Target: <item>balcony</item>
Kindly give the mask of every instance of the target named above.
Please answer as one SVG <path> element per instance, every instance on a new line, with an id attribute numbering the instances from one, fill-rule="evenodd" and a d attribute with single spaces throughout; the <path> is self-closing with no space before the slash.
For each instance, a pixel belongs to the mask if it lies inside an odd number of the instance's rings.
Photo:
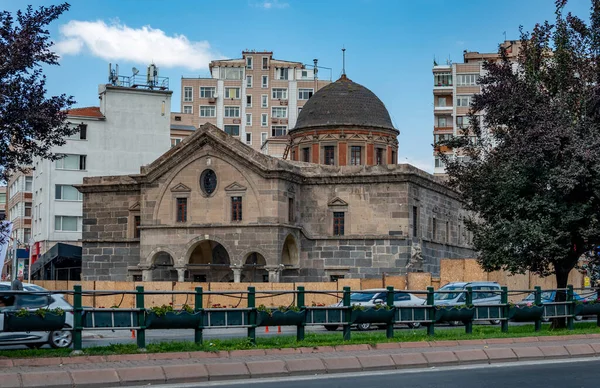
<path id="1" fill-rule="evenodd" d="M 451 105 L 449 106 L 445 105 L 443 106 L 434 106 L 434 111 L 437 112 L 452 112 L 453 110 L 453 106 Z"/>

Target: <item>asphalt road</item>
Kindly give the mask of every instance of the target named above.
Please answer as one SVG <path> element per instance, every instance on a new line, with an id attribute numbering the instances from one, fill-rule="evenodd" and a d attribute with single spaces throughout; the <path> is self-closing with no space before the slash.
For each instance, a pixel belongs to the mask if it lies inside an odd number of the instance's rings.
<path id="1" fill-rule="evenodd" d="M 373 388 L 388 388 L 392 387 L 413 388 L 488 388 L 522 387 L 533 388 L 596 388 L 598 385 L 600 360 L 582 359 L 580 360 L 568 360 L 504 364 L 464 367 L 433 368 L 422 370 L 379 372 L 302 377 L 244 380 L 237 382 L 224 382 L 184 384 L 177 384 L 177 388 L 187 388 L 204 387 L 237 388 L 244 386 L 267 388 L 279 388 L 283 385 L 287 388 L 346 388 L 350 387 Z M 160 388 L 175 387 L 175 385 L 159 385 Z"/>

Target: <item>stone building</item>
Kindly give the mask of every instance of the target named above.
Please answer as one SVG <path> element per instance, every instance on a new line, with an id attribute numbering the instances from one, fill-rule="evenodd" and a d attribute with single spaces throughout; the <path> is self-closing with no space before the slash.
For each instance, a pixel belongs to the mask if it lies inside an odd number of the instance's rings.
<path id="1" fill-rule="evenodd" d="M 360 278 L 417 271 L 439 273 L 440 258 L 473 257 L 462 219 L 465 213 L 457 195 L 432 175 L 406 164 L 396 164 L 397 134 L 384 105 L 373 93 L 344 77 L 323 88 L 312 97 L 299 115 L 296 127 L 290 134 L 290 161 L 262 154 L 212 125 L 207 123 L 152 163 L 141 168 L 140 175 L 89 177 L 78 187 L 84 196 L 82 280 L 266 281 L 325 281 L 343 277 Z"/>

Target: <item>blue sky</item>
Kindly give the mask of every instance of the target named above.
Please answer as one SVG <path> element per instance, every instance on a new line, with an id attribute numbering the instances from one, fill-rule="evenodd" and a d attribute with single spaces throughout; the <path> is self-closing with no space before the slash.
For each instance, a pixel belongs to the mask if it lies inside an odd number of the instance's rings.
<path id="1" fill-rule="evenodd" d="M 487 0 L 256 0 L 143 0 L 71 0 L 71 9 L 49 28 L 61 56 L 61 66 L 47 69 L 47 87 L 50 94 L 68 93 L 75 97 L 78 106 L 98 105 L 97 84 L 106 82 L 108 62 L 118 63 L 121 75 L 127 75 L 133 66 L 142 69 L 153 60 L 160 69 L 160 75 L 169 77 L 173 96 L 173 112 L 180 109 L 180 76 L 207 76 L 209 60 L 221 57 L 238 58 L 244 49 L 271 50 L 276 58 L 310 63 L 317 57 L 321 66 L 333 68 L 333 81 L 339 77 L 342 68 L 341 47 L 346 46 L 346 71 L 350 79 L 371 89 L 386 105 L 396 126 L 400 131 L 400 162 L 409 162 L 429 171 L 433 170 L 432 144 L 433 116 L 432 76 L 431 69 L 434 56 L 440 64 L 449 59 L 461 63 L 463 50 L 493 53 L 506 34 L 507 39 L 518 39 L 519 24 L 529 30 L 538 22 L 554 19 L 554 0 L 506 0 L 499 2 Z M 0 0 L 1 8 L 12 12 L 29 4 L 33 6 L 55 4 L 49 1 Z M 588 0 L 571 0 L 568 9 L 587 19 L 590 4 Z"/>

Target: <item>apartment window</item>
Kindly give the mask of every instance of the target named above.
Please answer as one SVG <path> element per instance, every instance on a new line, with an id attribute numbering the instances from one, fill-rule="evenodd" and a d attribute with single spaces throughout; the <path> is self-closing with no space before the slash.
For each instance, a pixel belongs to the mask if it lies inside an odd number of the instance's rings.
<path id="1" fill-rule="evenodd" d="M 413 227 L 412 231 L 413 237 L 418 237 L 418 208 L 415 206 L 413 206 Z"/>
<path id="2" fill-rule="evenodd" d="M 56 161 L 56 169 L 69 170 L 86 170 L 86 155 L 81 155 L 65 154 L 64 157 Z"/>
<path id="3" fill-rule="evenodd" d="M 302 149 L 303 157 L 303 161 L 306 162 L 310 162 L 310 148 L 308 147 L 306 147 Z"/>
<path id="4" fill-rule="evenodd" d="M 261 95 L 261 107 L 264 108 L 268 108 L 268 95 Z"/>
<path id="5" fill-rule="evenodd" d="M 436 218 L 432 218 L 432 240 L 436 241 L 437 239 L 437 222 Z"/>
<path id="6" fill-rule="evenodd" d="M 472 99 L 472 96 L 457 96 L 457 106 L 460 107 L 470 107 Z"/>
<path id="7" fill-rule="evenodd" d="M 192 102 L 193 100 L 193 87 L 184 87 L 184 102 Z"/>
<path id="8" fill-rule="evenodd" d="M 272 107 L 272 118 L 287 118 L 287 107 Z"/>
<path id="9" fill-rule="evenodd" d="M 469 126 L 470 122 L 470 120 L 468 116 L 457 116 L 456 119 L 456 123 L 459 128 L 465 128 Z"/>
<path id="10" fill-rule="evenodd" d="M 381 148 L 376 148 L 376 164 L 378 165 L 382 165 L 384 164 L 383 153 L 383 149 Z"/>
<path id="11" fill-rule="evenodd" d="M 246 139 L 245 143 L 248 145 L 252 145 L 252 133 L 246 133 Z"/>
<path id="12" fill-rule="evenodd" d="M 231 207 L 232 221 L 242 221 L 242 197 L 238 196 L 234 196 L 236 197 L 231 197 Z"/>
<path id="13" fill-rule="evenodd" d="M 239 125 L 224 125 L 224 131 L 230 135 L 233 136 L 239 136 Z"/>
<path id="14" fill-rule="evenodd" d="M 71 216 L 55 216 L 55 231 L 71 231 L 75 232 L 81 229 L 80 225 L 81 221 L 81 217 Z"/>
<path id="15" fill-rule="evenodd" d="M 268 68 L 268 62 L 269 58 L 267 57 L 262 57 L 262 70 L 267 70 Z"/>
<path id="16" fill-rule="evenodd" d="M 434 143 L 438 143 L 442 141 L 450 140 L 452 138 L 452 134 L 434 134 Z"/>
<path id="17" fill-rule="evenodd" d="M 277 68 L 276 71 L 276 78 L 279 80 L 288 80 L 289 78 L 289 69 L 287 68 Z"/>
<path id="18" fill-rule="evenodd" d="M 225 98 L 234 99 L 240 99 L 240 88 L 225 88 Z"/>
<path id="19" fill-rule="evenodd" d="M 438 99 L 437 106 L 440 107 L 446 107 L 446 98 L 444 97 L 438 97 Z"/>
<path id="20" fill-rule="evenodd" d="M 222 79 L 231 80 L 242 80 L 243 72 L 243 68 L 229 68 L 225 67 L 227 68 L 221 68 L 221 71 Z"/>
<path id="21" fill-rule="evenodd" d="M 187 220 L 187 198 L 177 198 L 176 201 L 177 221 L 178 222 L 186 222 Z"/>
<path id="22" fill-rule="evenodd" d="M 344 219 L 345 213 L 343 212 L 334 212 L 333 215 L 333 234 L 337 236 L 340 236 L 344 235 Z"/>
<path id="23" fill-rule="evenodd" d="M 181 121 L 181 116 L 176 116 L 174 117 L 175 121 Z"/>
<path id="24" fill-rule="evenodd" d="M 438 168 L 445 168 L 445 164 L 441 158 L 437 157 L 435 157 L 435 167 Z"/>
<path id="25" fill-rule="evenodd" d="M 261 80 L 262 78 L 261 87 L 264 88 L 268 88 L 268 76 L 266 75 L 262 75 Z"/>
<path id="26" fill-rule="evenodd" d="M 285 88 L 273 88 L 272 91 L 272 99 L 286 100 L 288 99 L 287 94 L 287 89 Z"/>
<path id="27" fill-rule="evenodd" d="M 252 82 L 253 78 L 251 75 L 247 75 L 249 76 L 246 76 L 246 87 L 248 88 L 252 88 L 253 80 Z"/>
<path id="28" fill-rule="evenodd" d="M 83 194 L 74 187 L 70 185 L 55 185 L 55 200 L 76 201 L 83 201 Z"/>
<path id="29" fill-rule="evenodd" d="M 300 100 L 308 100 L 313 94 L 313 89 L 299 89 L 299 93 L 298 98 Z"/>
<path id="30" fill-rule="evenodd" d="M 285 126 L 272 126 L 272 136 L 285 136 L 287 133 L 287 127 Z"/>
<path id="31" fill-rule="evenodd" d="M 350 164 L 353 165 L 360 165 L 362 164 L 361 157 L 362 151 L 362 147 L 360 146 L 351 146 Z"/>
<path id="32" fill-rule="evenodd" d="M 324 163 L 327 165 L 335 165 L 335 147 L 333 146 L 325 146 L 324 149 Z"/>
<path id="33" fill-rule="evenodd" d="M 253 57 L 246 57 L 246 68 L 250 70 L 252 70 L 253 66 Z"/>
<path id="34" fill-rule="evenodd" d="M 252 114 L 248 113 L 246 115 L 246 126 L 252 126 Z"/>
<path id="35" fill-rule="evenodd" d="M 192 114 L 193 112 L 193 107 L 190 105 L 187 105 L 183 106 L 183 113 L 186 114 Z"/>
<path id="36" fill-rule="evenodd" d="M 303 79 L 307 79 L 308 77 L 308 71 L 306 70 L 302 70 L 301 73 L 301 78 Z"/>
<path id="37" fill-rule="evenodd" d="M 25 205 L 24 212 L 24 216 L 27 217 L 31 217 L 32 215 L 32 203 L 30 202 L 26 202 Z"/>
<path id="38" fill-rule="evenodd" d="M 33 177 L 28 176 L 26 177 L 25 178 L 25 192 L 32 192 L 32 185 Z"/>
<path id="39" fill-rule="evenodd" d="M 436 126 L 441 128 L 448 127 L 448 123 L 452 120 L 448 120 L 448 118 L 446 117 L 436 117 Z"/>
<path id="40" fill-rule="evenodd" d="M 171 148 L 176 146 L 180 143 L 182 139 L 180 138 L 172 138 L 170 139 L 171 141 Z"/>
<path id="41" fill-rule="evenodd" d="M 434 86 L 452 86 L 452 74 L 450 73 L 435 73 L 434 76 Z"/>
<path id="42" fill-rule="evenodd" d="M 140 238 L 141 232 L 140 228 L 141 222 L 141 216 L 134 216 L 134 238 Z"/>
<path id="43" fill-rule="evenodd" d="M 265 127 L 268 126 L 268 114 L 261 114 L 261 126 Z"/>
<path id="44" fill-rule="evenodd" d="M 225 106 L 224 109 L 224 117 L 229 118 L 233 118 L 240 117 L 240 107 L 236 106 Z"/>
<path id="45" fill-rule="evenodd" d="M 203 98 L 214 98 L 214 96 L 216 92 L 216 88 L 214 87 L 200 87 L 200 97 Z"/>
<path id="46" fill-rule="evenodd" d="M 28 243 L 31 241 L 31 230 L 30 228 L 26 228 L 25 230 L 24 228 L 24 240 L 27 244 Z"/>
<path id="47" fill-rule="evenodd" d="M 457 76 L 457 86 L 473 86 L 477 85 L 477 81 L 479 80 L 480 76 L 479 74 L 460 74 L 458 75 Z"/>
<path id="48" fill-rule="evenodd" d="M 216 117 L 216 107 L 214 106 L 200 106 L 200 117 Z"/>
<path id="49" fill-rule="evenodd" d="M 78 125 L 77 126 L 77 132 L 67 137 L 68 139 L 73 140 L 86 140 L 87 138 L 87 124 L 82 123 Z"/>
<path id="50" fill-rule="evenodd" d="M 295 219 L 294 214 L 294 199 L 292 198 L 288 198 L 288 222 L 290 223 L 294 222 Z"/>
<path id="51" fill-rule="evenodd" d="M 261 132 L 261 147 L 265 143 L 268 137 L 268 133 L 266 132 Z"/>

